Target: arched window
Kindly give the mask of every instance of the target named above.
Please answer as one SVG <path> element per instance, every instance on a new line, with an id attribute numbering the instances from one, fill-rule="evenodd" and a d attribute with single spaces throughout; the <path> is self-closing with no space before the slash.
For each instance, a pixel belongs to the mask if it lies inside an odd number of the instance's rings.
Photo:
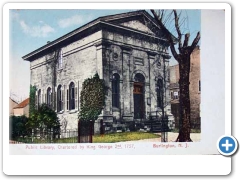
<path id="1" fill-rule="evenodd" d="M 72 81 L 69 86 L 69 110 L 71 110 L 75 109 L 75 98 L 76 100 L 75 91 L 75 85 Z"/>
<path id="2" fill-rule="evenodd" d="M 113 73 L 112 82 L 112 106 L 118 108 L 119 108 L 120 104 L 119 101 L 120 97 L 119 92 L 120 94 L 120 88 L 119 83 L 120 85 L 119 81 L 120 83 L 120 77 L 119 75 L 115 73 L 114 75 Z"/>
<path id="3" fill-rule="evenodd" d="M 59 112 L 63 110 L 63 94 L 62 87 L 60 84 L 57 89 L 57 112 Z"/>
<path id="4" fill-rule="evenodd" d="M 162 79 L 158 79 L 157 84 L 157 107 L 163 108 L 163 83 Z"/>
<path id="5" fill-rule="evenodd" d="M 145 82 L 145 78 L 142 74 L 138 73 L 137 73 L 134 78 L 135 83 L 136 82 L 139 82 L 144 83 Z"/>
<path id="6" fill-rule="evenodd" d="M 41 89 L 38 90 L 37 101 L 38 102 L 37 106 L 40 107 L 41 103 Z"/>
<path id="7" fill-rule="evenodd" d="M 52 103 L 52 94 L 50 86 L 47 90 L 47 97 L 46 102 L 49 107 L 51 107 Z"/>

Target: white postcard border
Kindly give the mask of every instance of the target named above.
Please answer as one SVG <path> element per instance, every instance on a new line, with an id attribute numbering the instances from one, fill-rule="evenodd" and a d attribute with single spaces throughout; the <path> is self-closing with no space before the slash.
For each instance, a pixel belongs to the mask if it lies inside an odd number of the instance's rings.
<path id="1" fill-rule="evenodd" d="M 193 155 L 189 156 L 177 155 L 140 155 L 113 155 L 109 156 L 105 155 L 89 155 L 85 156 L 79 155 L 66 155 L 62 156 L 56 155 L 52 156 L 46 155 L 33 155 L 29 156 L 15 155 L 9 155 L 8 128 L 9 130 L 8 117 L 8 106 L 3 106 L 3 120 L 3 131 L 4 135 L 3 140 L 3 170 L 5 174 L 67 174 L 72 175 L 83 174 L 98 175 L 103 174 L 116 175 L 120 174 L 119 169 L 121 167 L 121 174 L 132 175 L 139 175 L 144 174 L 148 175 L 183 174 L 228 174 L 231 170 L 231 158 L 227 158 L 220 155 Z M 223 77 L 225 77 L 225 119 L 225 134 L 231 135 L 231 6 L 225 3 L 208 3 L 206 8 L 206 4 L 202 3 L 187 4 L 181 3 L 168 4 L 156 3 L 128 3 L 128 7 L 123 3 L 118 4 L 116 3 L 105 6 L 101 3 L 94 3 L 94 7 L 100 7 L 104 9 L 114 9 L 114 7 L 118 7 L 118 9 L 125 9 L 133 7 L 137 9 L 149 9 L 154 7 L 186 9 L 196 8 L 200 9 L 225 9 L 225 74 L 221 71 Z M 18 3 L 10 4 L 11 3 L 4 5 L 3 14 L 3 39 L 4 43 L 3 50 L 3 96 L 4 104 L 8 104 L 9 88 L 9 62 L 7 61 L 9 58 L 9 34 L 9 9 L 19 9 L 23 8 L 28 9 L 32 8 L 41 9 L 81 9 L 88 8 L 92 5 L 88 3 L 81 4 L 81 6 L 78 4 L 54 4 L 48 3 L 48 7 L 43 4 L 25 3 Z M 214 148 L 212 142 L 208 141 L 203 148 L 210 148 L 209 154 L 213 154 L 216 152 L 215 141 L 214 143 Z M 203 132 L 203 143 L 205 138 L 212 139 L 209 130 L 206 137 Z M 220 163 L 223 164 L 222 169 L 219 165 L 216 169 L 211 168 L 215 165 Z M 72 167 L 66 169 L 62 164 L 68 164 Z M 195 148 L 194 152 L 201 154 L 200 150 Z M 196 162 L 197 162 L 194 167 L 191 168 L 190 164 Z M 99 162 L 100 163 L 94 167 L 94 171 L 91 167 Z M 190 166 L 190 169 L 183 166 L 183 164 Z M 151 163 L 151 168 L 147 168 L 145 167 Z M 201 41 L 201 45 L 204 46 L 204 40 Z M 34 162 L 38 162 L 32 166 L 30 165 Z M 205 34 L 201 34 L 204 39 Z M 216 134 L 213 129 L 213 135 Z M 201 128 L 205 131 L 205 127 Z M 215 103 L 221 106 L 218 102 Z M 215 58 L 214 62 L 217 64 Z M 55 168 L 52 168 L 53 164 Z"/>

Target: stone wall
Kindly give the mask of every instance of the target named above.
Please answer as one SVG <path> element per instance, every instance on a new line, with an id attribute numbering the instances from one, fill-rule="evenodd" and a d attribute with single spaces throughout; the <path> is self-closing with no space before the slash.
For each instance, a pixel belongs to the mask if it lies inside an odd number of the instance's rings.
<path id="1" fill-rule="evenodd" d="M 57 56 L 57 52 L 50 53 L 31 62 L 31 84 L 36 86 L 37 90 L 41 89 L 42 98 L 42 102 L 46 103 L 46 98 L 47 88 L 51 88 L 53 93 L 57 91 L 57 87 L 60 85 L 62 86 L 63 94 L 63 111 L 59 112 L 58 116 L 61 122 L 66 119 L 67 125 L 66 129 L 77 129 L 78 114 L 79 108 L 79 100 L 81 89 L 82 84 L 84 80 L 94 75 L 99 69 L 97 62 L 97 49 L 95 45 L 96 41 L 101 38 L 101 30 L 83 39 L 78 40 L 64 47 L 61 47 L 63 60 L 62 67 L 58 69 L 58 64 L 52 64 L 54 60 Z M 66 104 L 67 100 L 67 91 L 71 82 L 74 82 L 75 86 L 77 89 L 77 104 L 74 110 L 69 111 Z M 56 75 L 56 81 L 55 86 L 53 83 L 54 77 Z M 56 71 L 54 76 L 54 67 L 56 67 Z M 56 107 L 56 100 L 55 102 L 54 102 Z"/>
<path id="2" fill-rule="evenodd" d="M 161 110 L 157 105 L 157 99 L 156 84 L 158 79 L 163 79 L 164 73 L 164 68 L 163 59 L 167 60 L 168 51 L 166 45 L 154 42 L 149 38 L 138 35 L 110 30 L 103 30 L 78 40 L 57 50 L 41 57 L 31 62 L 31 84 L 36 86 L 38 90 L 41 89 L 42 98 L 41 102 L 46 102 L 47 89 L 50 87 L 56 98 L 57 86 L 62 85 L 64 103 L 63 104 L 63 111 L 57 113 L 62 123 L 67 124 L 66 129 L 77 129 L 77 118 L 80 106 L 79 101 L 82 83 L 87 78 L 91 77 L 97 72 L 104 80 L 109 89 L 106 96 L 106 105 L 95 125 L 95 132 L 98 133 L 100 120 L 103 119 L 105 124 L 122 121 L 129 122 L 133 121 L 134 109 L 134 100 L 133 96 L 134 78 L 137 73 L 141 73 L 145 77 L 144 90 L 144 101 L 145 115 L 144 120 L 148 119 L 148 116 L 158 111 L 159 116 L 161 116 Z M 117 72 L 120 77 L 120 109 L 112 108 L 112 75 Z M 67 101 L 67 90 L 72 81 L 77 89 L 77 105 L 75 110 L 68 111 L 66 103 Z M 143 24 L 134 22 L 133 24 L 125 22 L 123 25 L 130 27 L 137 24 L 138 29 L 142 30 L 146 29 Z M 62 67 L 58 69 L 58 64 L 52 63 L 59 57 L 59 52 L 62 52 Z M 165 88 L 166 97 L 165 102 L 169 102 L 169 91 Z M 170 115 L 170 107 L 166 106 L 165 112 Z M 170 74 L 166 73 L 166 80 Z M 166 71 L 168 67 L 168 63 L 166 63 Z M 166 87 L 168 87 L 169 81 L 167 81 Z M 56 101 L 53 100 L 55 105 L 56 108 Z"/>
<path id="3" fill-rule="evenodd" d="M 144 91 L 145 115 L 146 113 L 145 119 L 148 119 L 149 114 L 156 114 L 157 110 L 160 117 L 162 111 L 157 106 L 157 101 L 156 84 L 158 78 L 163 79 L 163 56 L 157 54 L 157 49 L 167 49 L 161 44 L 156 44 L 148 42 L 148 40 L 143 38 L 143 39 L 136 38 L 130 34 L 122 34 L 114 32 L 108 31 L 103 31 L 103 36 L 106 44 L 102 47 L 103 51 L 103 76 L 105 81 L 109 88 L 108 94 L 106 102 L 106 106 L 103 113 L 103 120 L 105 117 L 105 122 L 114 120 L 133 121 L 134 111 L 134 101 L 133 94 L 134 78 L 137 73 L 139 73 L 143 75 L 145 79 L 145 93 Z M 114 73 L 119 74 L 120 78 L 120 109 L 112 108 L 112 89 L 111 85 L 112 81 L 111 79 Z M 166 102 L 170 101 L 169 100 L 169 92 L 166 88 L 166 95 L 167 93 Z M 170 113 L 170 106 L 167 106 L 165 111 Z M 168 79 L 169 74 L 166 73 L 166 79 Z M 168 67 L 168 63 L 166 63 L 166 70 Z M 169 83 L 167 82 L 167 88 Z"/>

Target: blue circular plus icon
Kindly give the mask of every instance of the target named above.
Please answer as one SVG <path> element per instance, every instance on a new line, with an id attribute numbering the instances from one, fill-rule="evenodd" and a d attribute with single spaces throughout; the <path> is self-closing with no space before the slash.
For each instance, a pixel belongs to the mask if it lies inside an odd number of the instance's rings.
<path id="1" fill-rule="evenodd" d="M 228 156 L 233 155 L 236 151 L 238 147 L 238 143 L 236 139 L 232 136 L 221 136 L 217 142 L 217 147 L 219 152 L 223 155 Z"/>

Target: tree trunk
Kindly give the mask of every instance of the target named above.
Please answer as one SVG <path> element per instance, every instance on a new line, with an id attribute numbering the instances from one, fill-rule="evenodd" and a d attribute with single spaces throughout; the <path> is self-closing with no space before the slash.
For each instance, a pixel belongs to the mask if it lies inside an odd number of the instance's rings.
<path id="1" fill-rule="evenodd" d="M 159 13 L 158 14 L 155 10 L 151 9 L 151 13 L 152 12 L 154 17 L 161 29 L 163 34 L 167 37 L 167 40 L 170 46 L 171 51 L 174 58 L 178 61 L 179 65 L 179 73 L 180 78 L 179 82 L 180 96 L 180 123 L 178 139 L 175 141 L 184 142 L 192 141 L 190 137 L 190 132 L 191 128 L 190 121 L 190 107 L 189 84 L 190 61 L 190 56 L 194 49 L 197 45 L 200 39 L 200 32 L 198 32 L 191 45 L 190 46 L 188 45 L 189 41 L 190 33 L 185 34 L 184 42 L 182 45 L 182 38 L 183 34 L 180 29 L 181 25 L 179 24 L 179 20 L 180 14 L 178 14 L 176 10 L 173 10 L 174 17 L 175 23 L 175 27 L 178 36 L 175 40 L 174 37 L 169 30 L 165 25 L 167 24 L 166 22 L 171 18 L 168 18 L 172 15 L 170 14 L 167 19 L 164 20 L 164 10 L 163 10 Z M 178 45 L 179 53 L 176 52 L 175 46 L 176 40 Z"/>
<path id="2" fill-rule="evenodd" d="M 187 142 L 192 141 L 190 137 L 191 124 L 190 123 L 190 103 L 189 86 L 189 82 L 190 62 L 190 55 L 184 54 L 186 55 L 181 56 L 179 60 L 179 69 L 180 77 L 179 81 L 180 97 L 180 124 L 179 133 L 178 137 L 176 141 L 181 142 Z"/>

